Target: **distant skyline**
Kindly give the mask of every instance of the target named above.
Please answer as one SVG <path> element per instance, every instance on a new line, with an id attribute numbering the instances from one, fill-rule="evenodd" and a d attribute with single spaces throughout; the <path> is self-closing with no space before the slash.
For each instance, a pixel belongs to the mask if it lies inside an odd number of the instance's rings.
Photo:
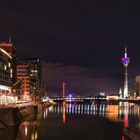
<path id="1" fill-rule="evenodd" d="M 1 21 L 0 26 L 0 41 L 7 41 L 10 35 L 17 50 L 17 58 L 33 57 L 37 57 L 46 62 L 43 67 L 43 80 L 50 92 L 60 92 L 60 85 L 61 81 L 67 80 L 70 90 L 74 90 L 76 95 L 79 91 L 79 94 L 94 94 L 103 91 L 110 92 L 108 93 L 118 92 L 120 87 L 123 87 L 123 83 L 124 77 L 123 72 L 123 67 L 121 63 L 121 59 L 123 55 L 123 50 L 126 45 L 128 49 L 128 55 L 130 58 L 130 62 L 128 70 L 129 76 L 129 86 L 131 90 L 134 86 L 135 75 L 140 75 L 140 66 L 139 62 L 140 58 L 139 51 L 140 53 L 140 14 L 139 3 L 133 2 L 117 1 L 113 1 L 109 3 L 105 3 L 105 1 L 83 1 L 73 0 L 69 1 L 61 0 L 51 0 L 53 1 L 43 0 L 39 1 L 35 0 L 26 0 L 22 1 L 14 0 L 0 0 L 0 17 Z"/>

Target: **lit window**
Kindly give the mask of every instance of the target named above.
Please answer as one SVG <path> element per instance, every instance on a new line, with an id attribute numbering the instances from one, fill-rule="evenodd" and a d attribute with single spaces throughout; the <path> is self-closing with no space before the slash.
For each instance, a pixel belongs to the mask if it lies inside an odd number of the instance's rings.
<path id="1" fill-rule="evenodd" d="M 10 69 L 10 73 L 13 73 L 13 71 L 14 70 Z"/>
<path id="2" fill-rule="evenodd" d="M 11 65 L 12 64 L 8 63 L 8 66 L 11 67 Z"/>
<path id="3" fill-rule="evenodd" d="M 7 66 L 5 64 L 4 66 L 4 70 L 7 70 Z"/>

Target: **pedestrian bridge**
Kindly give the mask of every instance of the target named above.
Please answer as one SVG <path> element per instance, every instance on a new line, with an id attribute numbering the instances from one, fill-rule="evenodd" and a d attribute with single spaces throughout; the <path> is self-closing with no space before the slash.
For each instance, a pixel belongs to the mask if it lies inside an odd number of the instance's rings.
<path id="1" fill-rule="evenodd" d="M 108 102 L 120 102 L 118 101 L 127 102 L 125 101 L 129 102 L 140 103 L 140 100 L 136 99 L 124 98 L 126 99 L 122 98 L 116 98 L 118 99 L 114 98 L 100 97 L 86 97 L 82 96 L 84 97 L 50 97 L 50 99 L 56 102 L 66 101 L 67 102 L 90 102 L 95 101 L 100 102 L 104 101 L 103 102 L 107 101 Z"/>
<path id="2" fill-rule="evenodd" d="M 99 100 L 105 101 L 107 99 L 104 97 L 51 97 L 50 99 L 57 102 L 61 101 L 72 102 L 82 102 L 86 101 Z"/>

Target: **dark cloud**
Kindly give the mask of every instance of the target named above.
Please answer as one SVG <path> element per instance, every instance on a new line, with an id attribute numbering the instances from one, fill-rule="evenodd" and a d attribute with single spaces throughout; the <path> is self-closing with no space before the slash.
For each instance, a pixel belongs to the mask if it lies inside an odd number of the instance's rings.
<path id="1" fill-rule="evenodd" d="M 67 91 L 73 91 L 74 94 L 79 95 L 95 95 L 99 93 L 100 92 L 106 92 L 107 94 L 111 94 L 118 91 L 117 87 L 119 87 L 118 82 L 119 81 L 120 82 L 118 78 L 111 78 L 113 77 L 117 77 L 116 75 L 121 71 L 114 69 L 115 70 L 109 69 L 111 70 L 105 70 L 101 72 L 99 71 L 101 70 L 95 69 L 94 70 L 87 68 L 83 67 L 74 65 L 64 65 L 60 64 L 48 63 L 49 64 L 45 64 L 43 68 L 43 81 L 44 83 L 47 87 L 49 95 L 54 94 L 61 95 L 62 89 L 62 82 L 66 81 L 66 85 Z"/>

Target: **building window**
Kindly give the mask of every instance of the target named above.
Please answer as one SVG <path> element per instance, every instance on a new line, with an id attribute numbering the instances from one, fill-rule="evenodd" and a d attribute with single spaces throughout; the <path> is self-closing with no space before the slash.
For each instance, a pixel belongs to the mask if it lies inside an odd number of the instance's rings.
<path id="1" fill-rule="evenodd" d="M 4 70 L 7 70 L 7 66 L 5 64 L 4 66 Z"/>
<path id="2" fill-rule="evenodd" d="M 10 61 L 8 64 L 8 67 L 11 67 Z"/>
<path id="3" fill-rule="evenodd" d="M 11 74 L 13 72 L 11 68 L 10 71 Z"/>

